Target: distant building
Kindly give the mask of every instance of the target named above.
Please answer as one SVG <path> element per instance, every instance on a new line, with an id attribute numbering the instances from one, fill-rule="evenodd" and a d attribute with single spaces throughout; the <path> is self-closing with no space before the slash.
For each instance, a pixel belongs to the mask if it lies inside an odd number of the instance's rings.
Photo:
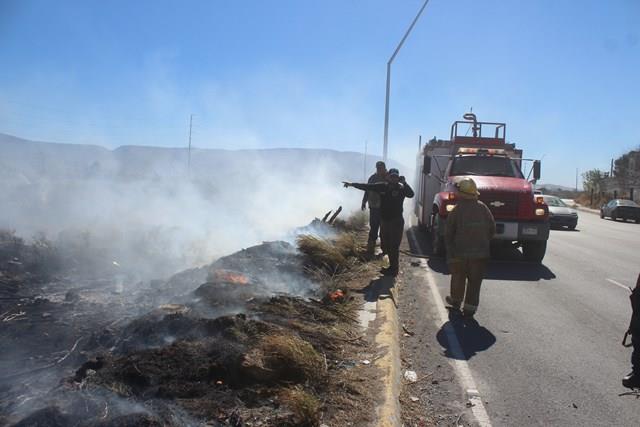
<path id="1" fill-rule="evenodd" d="M 612 198 L 622 198 L 631 199 L 636 201 L 640 201 L 640 150 L 634 150 L 618 158 L 614 163 L 613 172 L 613 176 L 605 178 L 602 184 L 602 192 Z"/>

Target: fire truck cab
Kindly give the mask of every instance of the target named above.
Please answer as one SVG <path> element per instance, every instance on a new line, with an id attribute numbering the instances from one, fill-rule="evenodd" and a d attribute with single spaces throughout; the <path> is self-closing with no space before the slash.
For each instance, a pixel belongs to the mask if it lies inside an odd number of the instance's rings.
<path id="1" fill-rule="evenodd" d="M 464 177 L 473 177 L 480 193 L 479 199 L 485 203 L 491 211 L 496 221 L 496 243 L 511 243 L 521 248 L 526 261 L 541 262 L 544 257 L 550 228 L 548 207 L 542 198 L 534 196 L 533 184 L 540 178 L 541 165 L 539 160 L 523 159 L 521 150 L 516 148 L 515 144 L 506 142 L 506 123 L 478 122 L 474 113 L 466 113 L 463 120 L 452 123 L 450 140 L 431 139 L 420 151 L 417 160 L 416 190 L 417 194 L 415 210 L 420 226 L 426 228 L 430 236 L 434 253 L 442 256 L 445 251 L 444 239 L 447 217 L 457 203 L 455 182 Z M 522 171 L 522 161 L 532 161 L 533 180 L 529 181 Z"/>

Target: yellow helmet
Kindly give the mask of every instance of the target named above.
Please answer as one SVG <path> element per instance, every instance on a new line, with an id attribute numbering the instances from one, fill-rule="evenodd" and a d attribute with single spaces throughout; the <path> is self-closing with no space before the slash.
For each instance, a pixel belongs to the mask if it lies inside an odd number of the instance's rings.
<path id="1" fill-rule="evenodd" d="M 479 196 L 480 194 L 477 189 L 475 181 L 472 178 L 466 177 L 459 180 L 456 184 L 456 186 L 460 192 L 466 195 L 475 196 Z"/>

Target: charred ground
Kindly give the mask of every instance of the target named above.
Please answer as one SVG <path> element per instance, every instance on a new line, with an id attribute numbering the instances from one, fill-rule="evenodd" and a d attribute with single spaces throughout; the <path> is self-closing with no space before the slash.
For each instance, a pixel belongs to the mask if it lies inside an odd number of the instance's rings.
<path id="1" fill-rule="evenodd" d="M 184 271 L 167 280 L 122 286 L 114 276 L 80 280 L 60 262 L 55 248 L 50 248 L 50 267 L 35 274 L 30 260 L 37 243 L 18 242 L 9 232 L 2 241 L 2 327 L 0 334 L 9 349 L 0 360 L 0 425 L 169 425 L 270 426 L 366 423 L 374 414 L 372 397 L 366 383 L 376 376 L 370 368 L 356 362 L 371 355 L 371 348 L 357 325 L 358 294 L 350 291 L 367 285 L 362 281 L 372 276 L 375 266 L 362 262 L 361 232 L 352 227 L 348 233 L 318 222 L 304 232 L 315 230 L 315 235 L 300 235 L 296 245 L 284 242 L 270 242 L 243 250 L 201 268 Z"/>

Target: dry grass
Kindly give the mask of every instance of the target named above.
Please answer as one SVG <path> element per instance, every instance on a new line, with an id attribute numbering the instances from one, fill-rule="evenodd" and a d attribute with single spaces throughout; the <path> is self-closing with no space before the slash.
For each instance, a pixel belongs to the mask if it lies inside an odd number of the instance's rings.
<path id="1" fill-rule="evenodd" d="M 361 258 L 364 252 L 364 248 L 354 233 L 340 233 L 337 237 L 329 239 L 322 238 L 311 235 L 302 235 L 298 237 L 297 242 L 299 250 L 307 256 L 313 265 L 327 269 L 332 274 L 347 270 L 353 266 L 357 260 Z"/>
<path id="2" fill-rule="evenodd" d="M 333 243 L 336 248 L 343 256 L 347 258 L 349 257 L 360 258 L 364 252 L 365 248 L 360 242 L 356 234 L 350 233 L 342 233 L 337 236 Z"/>
<path id="3" fill-rule="evenodd" d="M 310 343 L 294 335 L 268 335 L 263 337 L 259 346 L 265 357 L 269 366 L 284 370 L 292 376 L 292 379 L 299 380 L 307 380 L 315 382 L 321 381 L 326 375 L 326 364 L 325 360 L 313 347 Z"/>
<path id="4" fill-rule="evenodd" d="M 364 211 L 356 211 L 349 216 L 346 220 L 336 219 L 334 222 L 334 226 L 339 229 L 341 229 L 348 232 L 361 231 L 365 229 L 368 223 L 368 214 Z"/>
<path id="5" fill-rule="evenodd" d="M 40 233 L 33 237 L 32 241 L 26 241 L 22 238 L 17 236 L 14 230 L 0 229 L 0 264 L 11 260 L 20 261 L 22 270 L 38 277 L 38 279 L 46 279 L 50 276 L 58 272 L 62 267 L 63 262 L 58 250 L 51 241 L 46 238 L 44 234 Z"/>
<path id="6" fill-rule="evenodd" d="M 299 387 L 284 390 L 280 394 L 279 399 L 282 404 L 292 411 L 295 424 L 299 426 L 305 426 L 314 427 L 320 425 L 320 412 L 321 404 L 315 396 Z"/>
<path id="7" fill-rule="evenodd" d="M 5 244 L 12 244 L 20 246 L 24 245 L 24 240 L 16 235 L 15 230 L 0 229 L 0 243 Z"/>
<path id="8" fill-rule="evenodd" d="M 305 254 L 314 265 L 324 267 L 334 271 L 347 266 L 347 259 L 335 244 L 329 240 L 310 235 L 302 235 L 297 238 L 297 243 L 299 250 Z"/>

